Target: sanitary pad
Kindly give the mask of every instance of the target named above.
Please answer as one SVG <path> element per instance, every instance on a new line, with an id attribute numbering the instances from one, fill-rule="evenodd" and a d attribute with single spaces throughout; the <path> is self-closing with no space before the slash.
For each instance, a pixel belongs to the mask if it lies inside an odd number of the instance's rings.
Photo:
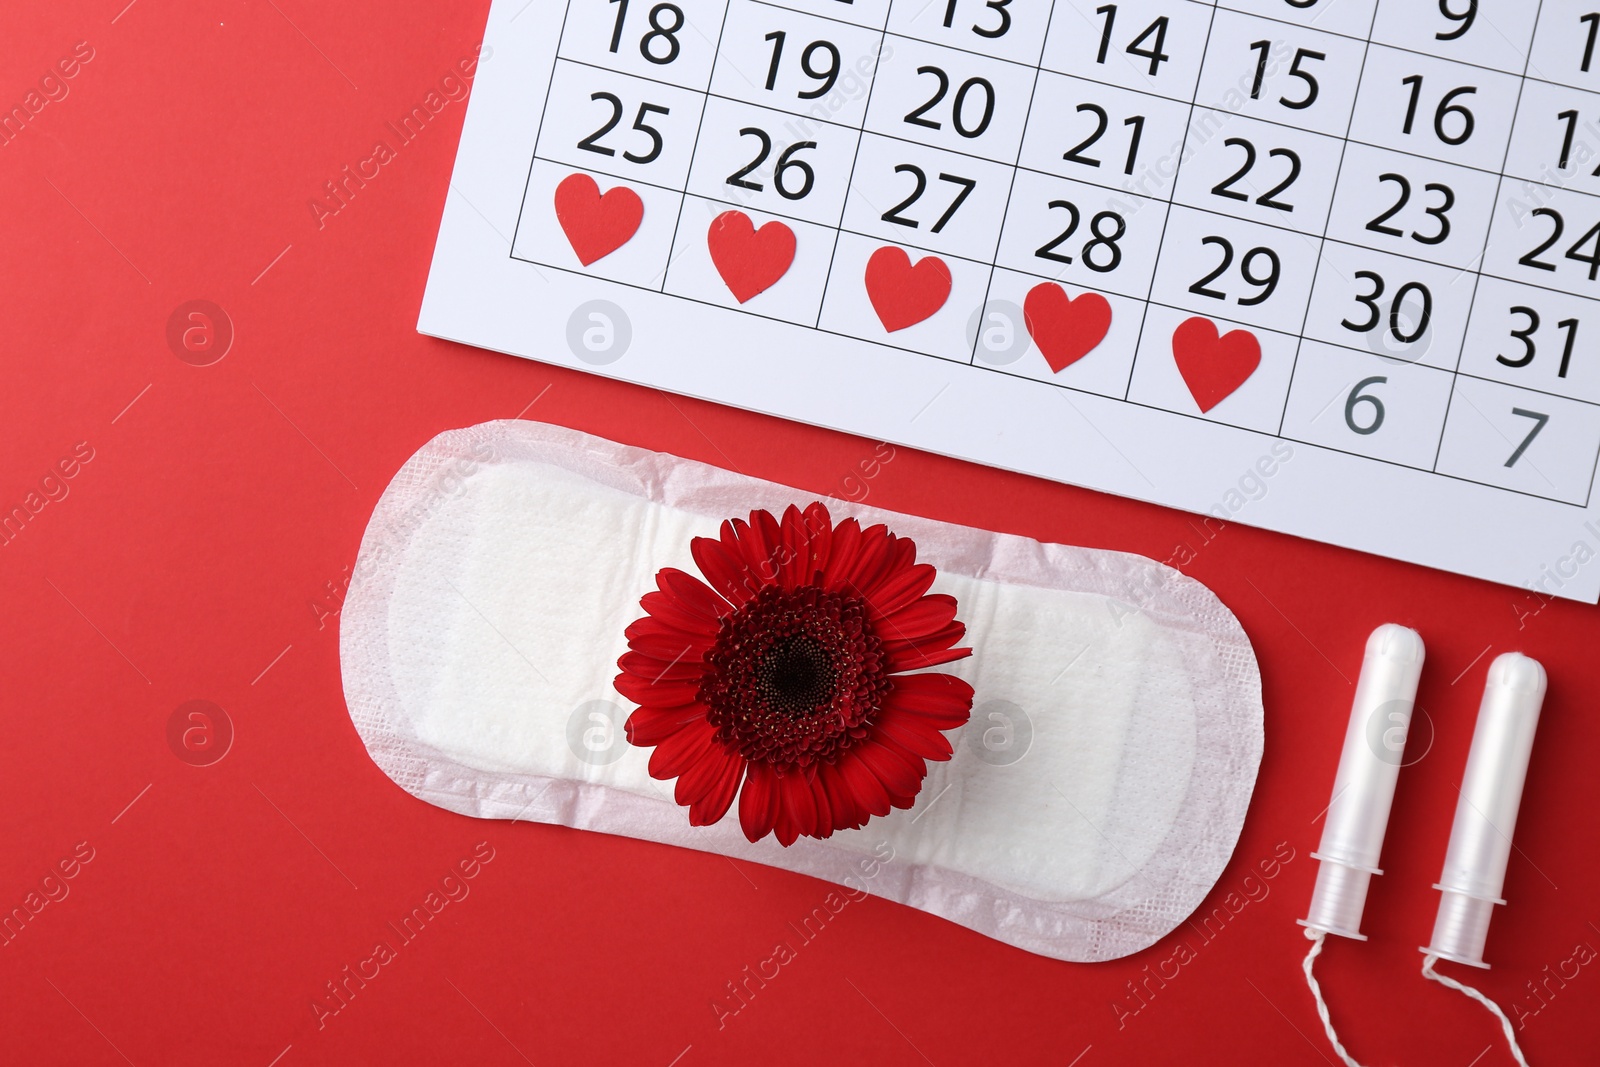
<path id="1" fill-rule="evenodd" d="M 372 758 L 401 788 L 429 803 L 471 816 L 559 824 L 724 854 L 845 884 L 932 913 L 1029 951 L 1072 962 L 1114 959 L 1152 945 L 1187 917 L 1216 882 L 1238 839 L 1263 749 L 1259 672 L 1248 640 L 1232 614 L 1199 582 L 1141 556 L 1053 544 L 828 500 L 836 522 L 850 515 L 915 540 L 918 558 L 939 568 L 933 591 L 957 597 L 973 656 L 936 669 L 965 678 L 976 692 L 970 723 L 951 734 L 954 758 L 932 764 L 915 806 L 821 840 L 747 842 L 733 813 L 709 827 L 693 827 L 666 783 L 647 774 L 648 750 L 628 745 L 622 726 L 632 708 L 611 685 L 629 626 L 663 566 L 698 573 L 689 548 L 693 536 L 715 536 L 722 519 L 810 503 L 817 495 L 557 427 L 524 421 L 499 421 L 441 434 L 408 460 L 385 491 L 364 535 L 341 620 L 342 673 L 349 713 Z"/>

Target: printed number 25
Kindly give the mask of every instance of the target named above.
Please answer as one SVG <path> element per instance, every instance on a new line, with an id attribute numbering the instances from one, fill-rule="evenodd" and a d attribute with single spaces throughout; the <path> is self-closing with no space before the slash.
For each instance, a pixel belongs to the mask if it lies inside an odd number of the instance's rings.
<path id="1" fill-rule="evenodd" d="M 660 156 L 663 146 L 663 140 L 659 131 L 644 120 L 651 114 L 669 115 L 668 107 L 647 103 L 640 103 L 632 128 L 645 134 L 650 142 L 650 149 L 642 155 L 629 151 L 623 153 L 623 158 L 637 164 L 648 164 Z M 579 149 L 607 156 L 615 156 L 615 149 L 599 143 L 600 139 L 610 133 L 621 121 L 623 114 L 623 106 L 619 98 L 608 92 L 596 92 L 589 98 L 594 101 L 604 101 L 610 106 L 612 113 L 610 118 L 595 132 L 578 142 Z"/>

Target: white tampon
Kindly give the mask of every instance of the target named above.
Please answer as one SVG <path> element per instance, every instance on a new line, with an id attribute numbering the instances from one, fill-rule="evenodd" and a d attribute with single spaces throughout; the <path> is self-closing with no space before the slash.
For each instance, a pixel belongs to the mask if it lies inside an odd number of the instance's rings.
<path id="1" fill-rule="evenodd" d="M 1330 1044 L 1346 1067 L 1361 1067 L 1339 1039 L 1313 969 L 1328 933 L 1365 941 L 1359 929 L 1371 877 L 1382 873 L 1378 865 L 1424 658 L 1424 643 L 1415 631 L 1394 623 L 1378 627 L 1368 639 L 1318 852 L 1311 853 L 1320 863 L 1308 917 L 1299 921 L 1313 943 L 1301 966 Z"/>
<path id="2" fill-rule="evenodd" d="M 1423 975 L 1477 1001 L 1496 1017 L 1517 1064 L 1528 1067 L 1511 1022 L 1499 1006 L 1478 990 L 1435 971 L 1438 958 L 1487 969 L 1482 957 L 1494 905 L 1505 904 L 1501 895 L 1535 732 L 1547 686 L 1546 672 L 1538 662 L 1517 652 L 1497 656 L 1490 668 L 1472 740 L 1440 882 L 1434 888 L 1443 891 L 1430 944 L 1424 949 Z"/>
<path id="3" fill-rule="evenodd" d="M 1307 919 L 1298 921 L 1310 931 L 1366 940 L 1359 930 L 1371 876 L 1383 873 L 1377 868 L 1401 762 L 1405 737 L 1412 715 L 1425 652 L 1418 633 L 1395 623 L 1378 627 L 1369 637 L 1318 851 L 1311 856 L 1321 862 Z"/>
<path id="4" fill-rule="evenodd" d="M 1430 945 L 1420 950 L 1428 955 L 1483 969 L 1489 966 L 1481 959 L 1494 905 L 1505 903 L 1501 895 L 1536 727 L 1547 686 L 1546 672 L 1538 662 L 1515 651 L 1498 656 L 1490 667 L 1466 766 L 1440 882 L 1433 887 L 1443 891 Z"/>

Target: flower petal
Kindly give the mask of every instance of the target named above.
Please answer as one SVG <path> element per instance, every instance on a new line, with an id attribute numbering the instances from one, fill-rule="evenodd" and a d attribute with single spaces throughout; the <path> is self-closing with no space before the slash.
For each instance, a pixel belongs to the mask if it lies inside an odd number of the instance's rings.
<path id="1" fill-rule="evenodd" d="M 895 808 L 903 810 L 907 810 L 915 806 L 916 798 L 916 792 L 905 795 L 891 795 L 891 805 Z M 917 792 L 920 792 L 921 785 L 920 780 L 917 787 Z"/>
<path id="2" fill-rule="evenodd" d="M 886 556 L 877 573 L 861 575 L 858 579 L 858 586 L 862 596 L 870 600 L 875 599 L 888 581 L 913 567 L 916 553 L 915 543 L 912 539 L 891 534 L 887 537 Z"/>
<path id="3" fill-rule="evenodd" d="M 858 828 L 864 824 L 868 816 L 860 807 L 852 794 L 844 777 L 834 764 L 817 764 L 817 779 L 820 791 L 827 801 L 833 829 L 837 830 Z"/>
<path id="4" fill-rule="evenodd" d="M 720 744 L 713 744 L 701 759 L 680 777 L 675 788 L 675 799 L 681 805 L 690 806 L 690 825 L 709 825 L 721 819 L 730 806 L 745 768 L 745 759 Z"/>
<path id="5" fill-rule="evenodd" d="M 878 631 L 887 641 L 920 640 L 940 632 L 953 622 L 958 606 L 955 598 L 944 594 L 934 594 L 925 596 L 905 607 L 878 620 Z"/>
<path id="6" fill-rule="evenodd" d="M 840 575 L 840 586 L 859 596 L 864 596 L 866 589 L 877 585 L 889 559 L 892 537 L 882 523 L 863 530 L 857 556 L 852 566 Z"/>
<path id="7" fill-rule="evenodd" d="M 832 806 L 829 795 L 823 784 L 819 765 L 815 764 L 805 769 L 816 810 L 812 836 L 821 838 L 831 836 L 834 829 Z"/>
<path id="8" fill-rule="evenodd" d="M 649 616 L 663 624 L 687 633 L 703 633 L 714 637 L 718 630 L 718 621 L 701 616 L 681 605 L 670 595 L 659 591 L 651 591 L 641 598 L 640 603 Z"/>
<path id="9" fill-rule="evenodd" d="M 657 573 L 657 582 L 659 589 L 696 617 L 715 625 L 723 615 L 731 611 L 731 605 L 702 581 L 684 571 L 674 568 L 664 568 Z"/>
<path id="10" fill-rule="evenodd" d="M 782 589 L 793 590 L 808 580 L 811 569 L 811 548 L 810 537 L 799 508 L 791 503 L 784 511 L 781 522 L 778 582 Z"/>
<path id="11" fill-rule="evenodd" d="M 889 795 L 882 782 L 862 760 L 860 753 L 863 745 L 855 745 L 841 756 L 834 765 L 843 779 L 847 789 L 860 811 L 872 815 L 880 816 L 888 814 L 891 807 Z"/>
<path id="12" fill-rule="evenodd" d="M 831 515 L 821 502 L 813 502 L 804 509 L 804 524 L 809 535 L 810 555 L 801 579 L 806 583 L 818 583 L 820 574 L 826 566 L 831 554 L 833 528 Z"/>
<path id="13" fill-rule="evenodd" d="M 756 553 L 755 562 L 758 574 L 768 583 L 777 585 L 782 574 L 784 549 L 780 522 L 770 512 L 763 510 L 753 510 L 750 515 L 749 524 L 750 538 L 748 551 Z"/>
<path id="14" fill-rule="evenodd" d="M 830 592 L 838 592 L 844 589 L 844 580 L 853 569 L 859 556 L 861 541 L 861 531 L 858 521 L 852 516 L 840 522 L 832 531 L 829 555 L 824 566 L 820 582 L 824 589 Z"/>
<path id="15" fill-rule="evenodd" d="M 884 708 L 923 718 L 942 730 L 951 730 L 963 725 L 969 720 L 974 694 L 972 685 L 953 675 L 938 673 L 898 675 L 891 680 L 891 687 L 883 701 Z"/>
<path id="16" fill-rule="evenodd" d="M 726 752 L 726 760 L 717 779 L 705 793 L 697 805 L 691 805 L 690 818 L 691 825 L 710 825 L 721 820 L 730 808 L 746 769 L 746 762 L 735 753 Z"/>
<path id="17" fill-rule="evenodd" d="M 719 541 L 727 552 L 743 565 L 746 563 L 743 547 L 748 537 L 748 525 L 744 520 L 737 518 L 725 519 L 719 530 Z"/>
<path id="18" fill-rule="evenodd" d="M 637 747 L 655 746 L 668 737 L 693 723 L 706 721 L 706 710 L 703 705 L 692 704 L 676 708 L 664 708 L 642 707 L 631 713 L 625 723 L 625 735 L 629 743 Z"/>
<path id="19" fill-rule="evenodd" d="M 664 708 L 680 707 L 697 701 L 700 686 L 698 680 L 654 680 L 655 675 L 643 676 L 625 670 L 614 678 L 613 684 L 619 694 L 636 705 Z"/>
<path id="20" fill-rule="evenodd" d="M 786 772 L 778 774 L 777 779 L 780 804 L 774 828 L 779 843 L 785 847 L 789 846 L 801 835 L 816 836 L 816 806 L 811 787 L 806 775 L 797 768 L 792 768 Z"/>
<path id="21" fill-rule="evenodd" d="M 721 769 L 727 750 L 722 744 L 713 742 L 687 765 L 677 777 L 674 789 L 674 798 L 679 805 L 688 806 L 699 800 L 715 780 L 717 771 Z"/>
<path id="22" fill-rule="evenodd" d="M 729 520 L 734 537 L 734 547 L 738 553 L 739 560 L 746 570 L 762 585 L 770 583 L 770 562 L 759 533 L 748 520 L 736 519 Z"/>
<path id="23" fill-rule="evenodd" d="M 681 631 L 670 628 L 655 630 L 641 626 L 637 623 L 630 627 L 627 636 L 630 650 L 663 663 L 702 663 L 704 654 L 714 646 L 716 640 L 711 636 L 687 635 Z M 651 622 L 655 620 L 644 619 L 639 622 Z"/>
<path id="24" fill-rule="evenodd" d="M 736 551 L 730 551 L 725 542 L 710 538 L 698 537 L 691 541 L 691 554 L 710 585 L 736 607 L 748 602 L 761 584 L 744 565 Z M 724 531 L 732 529 L 725 522 Z"/>
<path id="25" fill-rule="evenodd" d="M 926 760 L 946 761 L 954 754 L 951 743 L 930 720 L 895 708 L 886 708 L 881 710 L 874 724 L 875 736 L 886 743 L 890 742 L 911 755 Z"/>
<path id="26" fill-rule="evenodd" d="M 742 830 L 749 841 L 756 842 L 771 832 L 777 816 L 779 799 L 777 777 L 770 764 L 762 762 L 750 763 L 739 798 L 739 817 Z"/>
<path id="27" fill-rule="evenodd" d="M 697 684 L 704 674 L 704 664 L 698 659 L 686 658 L 679 652 L 674 662 L 649 656 L 637 651 L 628 651 L 618 661 L 618 666 L 625 672 L 648 680 L 653 684 L 669 682 L 692 682 Z"/>
<path id="28" fill-rule="evenodd" d="M 649 761 L 649 774 L 660 781 L 678 777 L 705 755 L 708 748 L 715 744 L 715 733 L 708 723 L 702 728 L 689 728 L 680 730 L 664 739 L 654 748 Z"/>
<path id="29" fill-rule="evenodd" d="M 914 603 L 929 590 L 937 576 L 937 569 L 930 564 L 918 563 L 890 575 L 867 601 L 873 620 L 891 615 Z"/>
<path id="30" fill-rule="evenodd" d="M 964 633 L 964 627 L 958 623 L 953 625 L 954 635 L 946 639 L 934 638 L 908 643 L 898 643 L 892 648 L 887 642 L 884 647 L 886 668 L 891 673 L 918 670 L 965 658 L 972 654 L 972 648 L 947 648 L 946 646 L 960 640 Z"/>
<path id="31" fill-rule="evenodd" d="M 900 754 L 881 744 L 869 739 L 854 746 L 851 751 L 858 754 L 859 758 L 883 784 L 887 792 L 893 796 L 912 796 L 917 792 L 921 781 L 926 774 L 926 765 L 920 761 Z"/>
<path id="32" fill-rule="evenodd" d="M 921 791 L 927 774 L 927 766 L 926 761 L 903 748 L 884 733 L 875 733 L 874 740 L 899 760 L 913 767 L 915 771 L 915 787 L 902 793 L 889 789 L 892 807 L 903 809 L 912 807 Z"/>

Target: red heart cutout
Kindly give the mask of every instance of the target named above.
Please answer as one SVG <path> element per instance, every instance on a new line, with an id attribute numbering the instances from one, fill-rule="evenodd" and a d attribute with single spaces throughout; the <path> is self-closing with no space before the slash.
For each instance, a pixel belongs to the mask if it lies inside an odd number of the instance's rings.
<path id="1" fill-rule="evenodd" d="M 643 214 L 643 205 L 637 193 L 625 186 L 614 187 L 602 195 L 594 179 L 585 174 L 575 173 L 562 180 L 555 190 L 554 202 L 557 219 L 581 264 L 587 266 L 609 254 L 627 242 L 638 230 Z"/>
<path id="2" fill-rule="evenodd" d="M 885 246 L 875 251 L 869 259 L 865 273 L 865 282 L 869 298 L 885 329 L 892 332 L 909 327 L 930 317 L 944 305 L 951 291 L 952 279 L 948 266 L 936 256 L 924 257 L 913 266 L 907 253 L 899 247 Z"/>
<path id="3" fill-rule="evenodd" d="M 1216 325 L 1204 317 L 1193 317 L 1184 322 L 1173 332 L 1172 345 L 1176 366 L 1202 413 L 1209 412 L 1244 384 L 1261 364 L 1261 351 L 1258 339 L 1247 330 L 1234 330 L 1220 337 Z"/>
<path id="4" fill-rule="evenodd" d="M 1098 346 L 1106 337 L 1112 321 L 1112 307 L 1104 297 L 1095 293 L 1085 293 L 1071 299 L 1059 284 L 1044 281 L 1031 289 L 1024 301 L 1024 318 L 1027 329 L 1054 373 L 1058 373 L 1082 358 Z"/>
<path id="5" fill-rule="evenodd" d="M 748 216 L 741 211 L 729 210 L 713 218 L 708 234 L 708 247 L 714 266 L 738 302 L 742 304 L 772 286 L 783 277 L 792 264 L 796 248 L 796 238 L 791 228 L 779 221 L 769 221 L 757 230 Z"/>

